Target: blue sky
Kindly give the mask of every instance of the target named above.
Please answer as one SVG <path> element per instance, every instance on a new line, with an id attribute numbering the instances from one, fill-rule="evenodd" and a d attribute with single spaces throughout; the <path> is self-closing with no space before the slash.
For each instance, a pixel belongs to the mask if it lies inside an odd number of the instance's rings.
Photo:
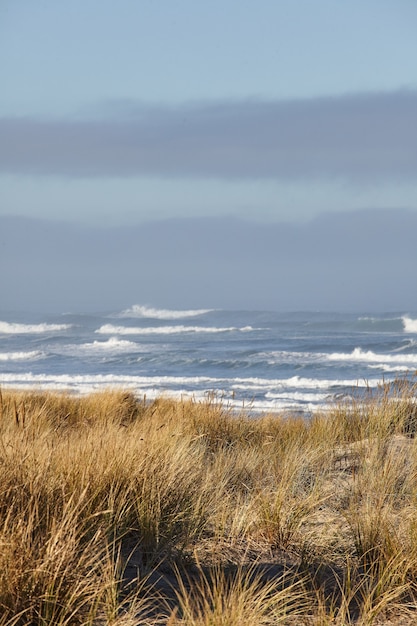
<path id="1" fill-rule="evenodd" d="M 170 0 L 0 0 L 0 307 L 11 310 L 120 310 L 137 303 L 168 308 L 212 308 L 417 311 L 417 46 L 417 0 Z"/>
<path id="2" fill-rule="evenodd" d="M 18 215 L 114 225 L 177 217 L 234 216 L 263 221 L 305 221 L 322 213 L 366 209 L 417 209 L 417 158 L 415 152 L 417 125 L 417 3 L 413 0 L 338 0 L 300 0 L 224 1 L 88 0 L 56 1 L 3 0 L 0 6 L 0 207 L 1 215 Z"/>

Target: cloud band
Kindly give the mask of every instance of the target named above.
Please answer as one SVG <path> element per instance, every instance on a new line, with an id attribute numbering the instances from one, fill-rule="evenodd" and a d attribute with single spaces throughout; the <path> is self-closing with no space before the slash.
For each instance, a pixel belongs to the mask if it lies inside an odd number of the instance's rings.
<path id="1" fill-rule="evenodd" d="M 251 100 L 188 104 L 176 107 L 144 106 L 129 102 L 118 107 L 118 113 L 94 119 L 60 119 L 0 118 L 0 171 L 4 173 L 80 177 L 150 177 L 245 179 L 265 178 L 279 180 L 308 179 L 342 179 L 361 182 L 387 180 L 417 180 L 417 92 L 404 91 L 388 94 L 358 95 L 283 102 Z"/>

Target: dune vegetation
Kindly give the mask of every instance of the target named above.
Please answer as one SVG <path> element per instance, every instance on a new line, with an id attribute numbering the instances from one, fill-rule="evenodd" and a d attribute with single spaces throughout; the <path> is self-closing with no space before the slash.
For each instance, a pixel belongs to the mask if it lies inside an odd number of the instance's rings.
<path id="1" fill-rule="evenodd" d="M 123 391 L 107 391 L 83 397 L 38 391 L 1 390 L 0 402 L 0 626 L 38 625 L 43 626 L 86 625 L 137 626 L 155 624 L 195 626 L 259 626 L 263 624 L 318 625 L 417 624 L 417 424 L 416 385 L 400 381 L 372 393 L 366 401 L 347 401 L 309 419 L 301 416 L 251 416 L 247 410 L 237 413 L 214 396 L 203 401 L 160 399 L 148 402 Z"/>

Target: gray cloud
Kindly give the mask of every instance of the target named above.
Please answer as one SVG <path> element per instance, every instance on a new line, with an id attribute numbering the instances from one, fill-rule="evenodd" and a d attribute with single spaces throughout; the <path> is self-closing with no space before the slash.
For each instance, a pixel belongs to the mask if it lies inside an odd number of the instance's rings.
<path id="1" fill-rule="evenodd" d="M 247 101 L 191 104 L 174 107 L 149 107 L 120 102 L 111 115 L 88 119 L 57 120 L 22 118 L 0 119 L 0 171 L 5 173 L 83 177 L 128 177 L 133 176 L 182 177 L 215 177 L 227 179 L 269 178 L 279 180 L 304 179 L 342 179 L 350 181 L 417 180 L 417 92 L 402 91 L 388 94 L 360 95 L 283 102 Z"/>
<path id="2" fill-rule="evenodd" d="M 2 309 L 15 309 L 48 311 L 119 310 L 137 302 L 176 308 L 206 308 L 296 310 L 417 311 L 417 248 L 415 244 L 417 212 L 398 210 L 373 210 L 323 215 L 307 224 L 264 224 L 235 219 L 215 218 L 176 219 L 149 223 L 127 228 L 94 228 L 21 218 L 0 218 L 0 285 Z"/>

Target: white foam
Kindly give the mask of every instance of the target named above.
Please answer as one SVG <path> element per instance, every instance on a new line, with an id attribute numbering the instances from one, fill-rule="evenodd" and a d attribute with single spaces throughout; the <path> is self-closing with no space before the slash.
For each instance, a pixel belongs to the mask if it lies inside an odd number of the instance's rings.
<path id="1" fill-rule="evenodd" d="M 118 335 L 132 335 L 169 334 L 196 333 L 219 333 L 236 331 L 243 332 L 249 332 L 254 330 L 251 326 L 241 327 L 243 328 L 231 327 L 214 327 L 186 326 L 182 325 L 174 326 L 148 327 L 131 327 L 117 326 L 110 324 L 105 324 L 95 331 L 96 333 Z"/>
<path id="2" fill-rule="evenodd" d="M 322 389 L 331 390 L 332 388 L 349 387 L 358 387 L 358 381 L 351 379 L 337 379 L 333 380 L 329 379 L 315 379 L 296 376 L 284 379 L 241 378 L 232 379 L 231 383 L 232 389 L 245 390 L 265 390 L 266 388 L 273 389 L 295 388 L 310 389 Z M 369 386 L 377 386 L 380 381 L 369 381 Z"/>
<path id="3" fill-rule="evenodd" d="M 353 361 L 375 363 L 399 363 L 403 364 L 408 363 L 417 365 L 417 354 L 378 354 L 371 351 L 365 351 L 358 347 L 350 353 L 333 353 L 328 355 L 327 358 L 332 361 Z"/>
<path id="4" fill-rule="evenodd" d="M 415 369 L 405 365 L 404 366 L 398 365 L 379 364 L 377 365 L 369 365 L 370 370 L 371 369 L 376 369 L 387 373 L 404 372 L 410 372 L 408 371 Z"/>
<path id="5" fill-rule="evenodd" d="M 88 349 L 91 348 L 101 350 L 118 350 L 135 349 L 139 345 L 130 341 L 118 339 L 117 337 L 111 337 L 105 341 L 96 341 L 89 343 L 82 344 L 83 347 Z"/>
<path id="6" fill-rule="evenodd" d="M 358 318 L 358 321 L 368 321 L 373 323 L 377 323 L 393 321 L 397 321 L 403 319 L 400 317 L 378 317 L 366 316 L 362 316 Z"/>
<path id="7" fill-rule="evenodd" d="M 356 380 L 318 380 L 303 378 L 297 376 L 285 379 L 237 378 L 232 381 L 226 378 L 166 376 L 144 376 L 104 374 L 84 375 L 56 374 L 58 375 L 38 374 L 30 373 L 8 374 L 0 374 L 0 384 L 4 387 L 28 389 L 58 390 L 86 394 L 105 389 L 128 389 L 139 395 L 145 395 L 149 400 L 163 396 L 178 398 L 189 398 L 202 399 L 215 392 L 229 406 L 238 410 L 243 409 L 255 412 L 291 410 L 303 410 L 314 411 L 320 406 L 321 410 L 333 401 L 331 394 L 341 387 L 359 388 Z M 263 398 L 258 398 L 247 401 L 241 398 L 249 398 L 255 390 L 265 394 Z M 376 380 L 367 382 L 366 387 L 375 387 L 381 382 Z M 241 397 L 235 396 L 236 390 L 242 390 Z"/>
<path id="8" fill-rule="evenodd" d="M 108 384 L 118 384 L 116 385 L 130 384 L 156 386 L 162 387 L 170 385 L 195 385 L 215 383 L 220 379 L 205 377 L 149 376 L 142 376 L 115 374 L 46 374 L 36 374 L 29 372 L 27 373 L 12 374 L 10 373 L 0 374 L 0 382 L 4 382 L 8 383 L 14 381 L 24 383 L 24 382 L 43 383 L 54 382 L 68 385 L 99 384 L 103 385 Z"/>
<path id="9" fill-rule="evenodd" d="M 113 354 L 142 351 L 143 347 L 139 344 L 130 341 L 117 338 L 113 336 L 104 341 L 97 341 L 81 344 L 80 345 L 74 344 L 63 346 L 59 348 L 59 353 L 73 356 L 91 354 Z"/>
<path id="10" fill-rule="evenodd" d="M 139 386 L 164 387 L 172 386 L 185 388 L 196 387 L 209 389 L 229 387 L 233 389 L 241 389 L 249 391 L 255 389 L 271 391 L 290 388 L 313 389 L 330 389 L 336 387 L 347 387 L 357 386 L 357 380 L 322 380 L 306 378 L 295 376 L 283 379 L 243 378 L 239 377 L 234 379 L 203 376 L 150 376 L 111 374 L 37 374 L 29 372 L 27 373 L 12 374 L 10 373 L 0 374 L 0 382 L 56 382 L 71 385 L 96 384 L 134 384 Z"/>
<path id="11" fill-rule="evenodd" d="M 265 360 L 270 365 L 275 365 L 285 363 L 303 363 L 320 360 L 326 357 L 326 355 L 321 353 L 286 351 L 271 351 L 267 352 L 261 352 L 257 354 L 257 360 Z"/>
<path id="12" fill-rule="evenodd" d="M 47 333 L 53 331 L 60 331 L 69 329 L 73 325 L 67 324 L 49 324 L 45 323 L 37 324 L 28 324 L 12 323 L 0 321 L 0 333 L 7 334 L 33 334 Z"/>
<path id="13" fill-rule="evenodd" d="M 417 333 L 417 319 L 413 319 L 407 316 L 403 316 L 402 320 L 403 322 L 405 332 L 413 333 Z"/>
<path id="14" fill-rule="evenodd" d="M 36 360 L 43 357 L 44 353 L 40 351 L 29 351 L 27 352 L 23 351 L 18 352 L 0 353 L 0 361 L 5 361 Z"/>
<path id="15" fill-rule="evenodd" d="M 182 310 L 159 309 L 137 304 L 121 312 L 117 317 L 128 317 L 149 318 L 165 320 L 172 320 L 193 317 L 199 316 L 213 311 L 213 309 Z"/>
<path id="16" fill-rule="evenodd" d="M 267 392 L 264 397 L 270 399 L 275 399 L 283 401 L 287 401 L 289 400 L 293 402 L 295 401 L 299 403 L 312 402 L 317 403 L 329 398 L 329 394 L 325 393 L 315 393 L 289 392 L 279 393 Z"/>
<path id="17" fill-rule="evenodd" d="M 38 374 L 31 373 L 21 374 L 0 374 L 0 383 L 2 387 L 29 389 L 38 388 L 44 390 L 56 390 L 74 392 L 80 394 L 86 394 L 105 389 L 128 389 L 135 393 L 143 395 L 150 399 L 166 394 L 170 397 L 189 396 L 198 395 L 202 398 L 206 389 L 212 389 L 217 380 L 203 377 L 176 377 L 164 376 L 156 377 L 124 375 L 76 375 L 62 374 L 58 375 Z"/>
<path id="18" fill-rule="evenodd" d="M 271 413 L 278 414 L 288 412 L 308 412 L 313 413 L 320 408 L 320 411 L 324 411 L 328 410 L 334 405 L 331 400 L 327 403 L 322 403 L 318 404 L 314 402 L 308 401 L 300 403 L 301 402 L 287 398 L 281 398 L 279 399 L 255 401 L 248 406 L 237 403 L 233 403 L 233 408 L 237 409 L 242 408 L 248 410 L 252 413 L 260 414 L 263 413 Z"/>

